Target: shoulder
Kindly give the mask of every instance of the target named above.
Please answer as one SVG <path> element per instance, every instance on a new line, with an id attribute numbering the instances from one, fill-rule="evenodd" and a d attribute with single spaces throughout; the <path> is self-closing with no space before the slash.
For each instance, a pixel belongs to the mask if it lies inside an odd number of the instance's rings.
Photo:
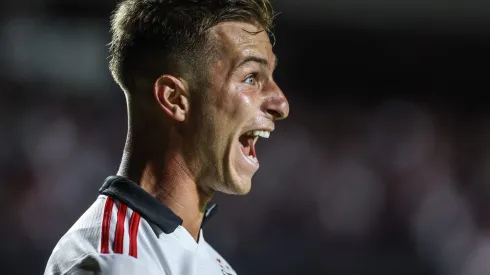
<path id="1" fill-rule="evenodd" d="M 100 230 L 102 222 L 101 218 L 103 214 L 106 197 L 100 196 L 86 211 L 65 234 L 57 243 L 51 255 L 50 260 L 57 259 L 59 260 L 63 258 L 68 259 L 74 259 L 84 254 L 97 252 L 97 245 L 101 232 Z"/>
<path id="2" fill-rule="evenodd" d="M 113 254 L 87 253 L 80 256 L 67 262 L 64 268 L 54 265 L 48 265 L 45 271 L 44 275 L 84 275 L 93 274 L 116 275 L 137 275 L 141 274 L 154 275 L 165 275 L 162 270 L 158 268 L 151 263 L 146 263 L 136 258 L 127 255 Z"/>
<path id="3" fill-rule="evenodd" d="M 139 214 L 131 209 L 125 204 L 102 194 L 68 231 L 60 240 L 55 247 L 48 261 L 46 271 L 51 270 L 54 272 L 45 274 L 58 274 L 53 271 L 64 272 L 78 266 L 90 264 L 102 267 L 109 261 L 119 261 L 123 260 L 129 264 L 134 263 L 138 256 L 138 240 L 147 228 L 141 229 L 142 220 Z"/>

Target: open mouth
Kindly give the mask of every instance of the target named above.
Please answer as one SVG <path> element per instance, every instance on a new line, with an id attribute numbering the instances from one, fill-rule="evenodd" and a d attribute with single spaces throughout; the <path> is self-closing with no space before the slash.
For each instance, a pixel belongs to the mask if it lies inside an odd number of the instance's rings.
<path id="1" fill-rule="evenodd" d="M 255 164 L 258 164 L 257 154 L 255 149 L 255 145 L 259 138 L 260 137 L 265 138 L 269 138 L 270 134 L 270 131 L 264 130 L 252 130 L 254 131 L 249 131 L 239 137 L 240 148 L 245 157 Z"/>

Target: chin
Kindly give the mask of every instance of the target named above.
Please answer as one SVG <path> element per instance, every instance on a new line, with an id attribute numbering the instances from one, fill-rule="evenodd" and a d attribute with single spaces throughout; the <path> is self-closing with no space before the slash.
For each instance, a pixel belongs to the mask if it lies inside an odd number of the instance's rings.
<path id="1" fill-rule="evenodd" d="M 233 195 L 246 195 L 250 192 L 251 188 L 251 179 L 247 179 L 249 180 L 243 180 L 233 186 L 235 188 L 233 188 L 235 192 L 233 192 Z"/>
<path id="2" fill-rule="evenodd" d="M 228 180 L 226 184 L 221 188 L 220 189 L 222 190 L 216 190 L 229 195 L 246 195 L 250 192 L 251 188 L 252 182 L 251 178 L 247 179 L 238 179 Z"/>

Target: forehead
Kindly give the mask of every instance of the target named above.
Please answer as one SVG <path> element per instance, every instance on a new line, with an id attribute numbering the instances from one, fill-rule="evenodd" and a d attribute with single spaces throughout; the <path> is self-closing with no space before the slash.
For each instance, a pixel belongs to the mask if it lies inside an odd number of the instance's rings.
<path id="1" fill-rule="evenodd" d="M 257 55 L 265 59 L 271 60 L 275 58 L 272 50 L 272 46 L 268 35 L 265 30 L 250 23 L 238 22 L 231 22 L 224 22 L 217 25 L 210 29 L 210 34 L 211 38 L 218 46 L 220 54 L 232 55 L 237 58 L 253 55 Z"/>

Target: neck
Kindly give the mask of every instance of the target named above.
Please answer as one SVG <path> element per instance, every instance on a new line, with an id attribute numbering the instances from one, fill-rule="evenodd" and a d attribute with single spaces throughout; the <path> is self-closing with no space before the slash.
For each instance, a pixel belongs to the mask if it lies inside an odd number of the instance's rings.
<path id="1" fill-rule="evenodd" d="M 183 226 L 197 242 L 206 206 L 214 193 L 210 191 L 206 191 L 199 187 L 197 179 L 192 173 L 181 152 L 174 148 L 182 148 L 177 144 L 167 142 L 167 146 L 161 147 L 161 138 L 158 143 L 151 142 L 148 138 L 137 140 L 134 135 L 128 135 L 128 139 L 125 147 L 122 161 L 117 175 L 126 177 L 138 183 L 146 191 L 172 210 L 177 215 L 183 220 Z"/>

